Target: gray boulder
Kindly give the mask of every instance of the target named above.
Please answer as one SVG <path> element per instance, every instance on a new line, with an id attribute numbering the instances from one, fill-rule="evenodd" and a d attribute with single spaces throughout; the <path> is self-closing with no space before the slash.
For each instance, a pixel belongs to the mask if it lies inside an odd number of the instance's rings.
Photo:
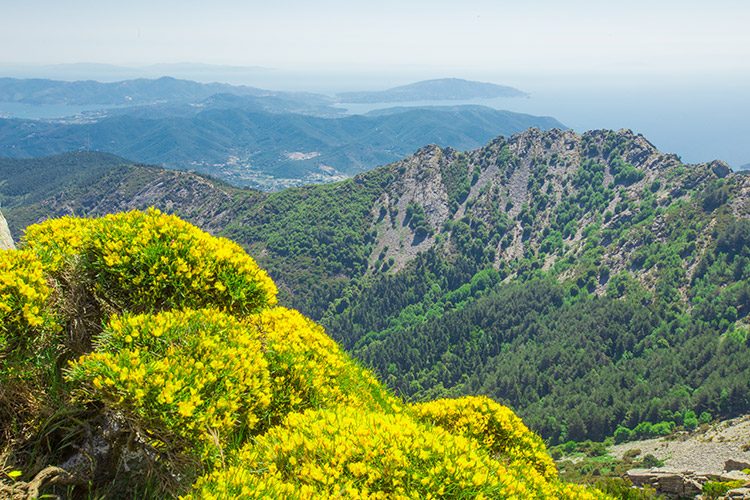
<path id="1" fill-rule="evenodd" d="M 724 471 L 741 471 L 746 469 L 750 469 L 750 463 L 744 461 L 740 461 L 732 459 L 728 459 L 725 463 Z"/>
<path id="2" fill-rule="evenodd" d="M 7 222 L 0 211 L 0 249 L 6 250 L 15 248 L 14 242 L 11 235 Z"/>
<path id="3" fill-rule="evenodd" d="M 662 469 L 634 469 L 627 472 L 627 476 L 636 487 L 649 486 L 658 492 L 673 496 L 684 497 L 694 497 L 702 492 L 702 485 L 706 480 L 705 476 L 696 473 L 692 471 L 674 471 Z"/>
<path id="4" fill-rule="evenodd" d="M 730 490 L 727 493 L 724 497 L 725 500 L 750 500 L 750 488 L 746 487 L 741 487 L 743 488 L 738 488 Z"/>

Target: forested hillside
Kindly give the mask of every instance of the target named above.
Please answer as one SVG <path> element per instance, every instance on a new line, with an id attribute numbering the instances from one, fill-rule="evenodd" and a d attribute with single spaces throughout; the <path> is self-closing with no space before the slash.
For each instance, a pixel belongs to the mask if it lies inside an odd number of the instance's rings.
<path id="1" fill-rule="evenodd" d="M 3 205 L 7 207 L 30 205 L 51 196 L 63 193 L 68 189 L 84 186 L 98 179 L 101 175 L 114 170 L 121 166 L 134 163 L 111 154 L 94 152 L 72 152 L 50 157 L 24 159 L 0 158 L 0 193 Z"/>
<path id="2" fill-rule="evenodd" d="M 644 138 L 629 131 L 595 131 L 580 135 L 571 132 L 530 130 L 507 139 L 498 137 L 483 148 L 462 153 L 429 145 L 403 160 L 339 183 L 286 190 L 271 194 L 228 188 L 206 178 L 187 210 L 170 190 L 133 189 L 133 199 L 158 206 L 169 199 L 168 209 L 241 243 L 265 267 L 280 289 L 279 300 L 320 321 L 345 349 L 375 369 L 391 388 L 414 400 L 461 394 L 488 394 L 508 404 L 552 442 L 605 437 L 620 427 L 629 430 L 649 424 L 682 425 L 696 415 L 729 416 L 750 410 L 750 366 L 747 337 L 750 302 L 750 178 L 733 174 L 723 162 L 684 166 L 677 156 L 661 154 Z M 62 200 L 48 200 L 22 210 L 63 210 Z M 98 204 L 89 213 L 107 212 L 107 204 Z M 210 202 L 220 190 L 223 202 Z M 17 208 L 5 213 L 11 223 Z M 177 186 L 180 173 L 169 172 Z"/>
<path id="3" fill-rule="evenodd" d="M 218 180 L 194 173 L 169 171 L 152 165 L 138 164 L 106 153 L 79 151 L 35 159 L 20 159 L 0 158 L 0 205 L 9 218 L 9 226 L 15 239 L 19 239 L 28 225 L 51 218 L 67 215 L 97 215 L 146 208 L 155 204 L 169 211 L 179 211 L 208 231 L 216 233 L 229 223 L 225 216 L 228 207 L 244 197 L 263 198 L 263 194 L 255 191 L 240 190 Z"/>

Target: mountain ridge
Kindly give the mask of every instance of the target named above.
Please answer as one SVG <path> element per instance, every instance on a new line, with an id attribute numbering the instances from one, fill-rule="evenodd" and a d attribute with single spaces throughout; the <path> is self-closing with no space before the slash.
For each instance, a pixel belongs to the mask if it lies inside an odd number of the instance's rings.
<path id="1" fill-rule="evenodd" d="M 389 218 L 393 214 L 395 225 L 407 233 L 405 242 L 414 241 L 415 232 L 406 223 L 406 209 L 411 201 L 423 205 L 429 226 L 434 231 L 438 231 L 448 218 L 459 218 L 467 213 L 467 201 L 478 196 L 492 177 L 502 173 L 490 160 L 491 156 L 500 157 L 499 152 L 507 146 L 507 154 L 524 157 L 516 166 L 511 163 L 511 171 L 500 178 L 508 183 L 501 198 L 503 207 L 508 206 L 507 215 L 511 221 L 518 218 L 532 191 L 529 187 L 529 180 L 533 177 L 530 167 L 536 154 L 548 149 L 552 158 L 560 159 L 563 151 L 567 156 L 568 168 L 561 164 L 559 178 L 570 175 L 569 170 L 582 159 L 589 144 L 581 144 L 582 138 L 591 138 L 601 143 L 605 136 L 619 137 L 629 142 L 630 149 L 625 157 L 649 172 L 634 185 L 630 184 L 624 189 L 634 192 L 648 181 L 654 181 L 661 171 L 682 167 L 676 155 L 659 153 L 654 146 L 641 135 L 628 130 L 614 131 L 593 131 L 583 135 L 570 131 L 553 130 L 546 132 L 530 129 L 507 139 L 499 137 L 477 150 L 461 153 L 451 148 L 443 148 L 433 145 L 424 146 L 405 159 L 369 172 L 359 174 L 349 181 L 332 185 L 330 189 L 340 191 L 345 185 L 360 186 L 367 177 L 384 175 L 391 180 L 400 179 L 376 198 L 372 209 L 374 220 L 384 207 Z M 720 178 L 731 174 L 731 169 L 721 161 L 693 165 L 687 188 L 694 188 L 712 178 Z M 473 172 L 465 172 L 462 186 L 446 186 L 445 173 L 440 171 L 461 158 L 479 163 L 477 180 L 473 181 Z M 514 243 L 496 254 L 498 258 L 502 256 L 514 258 L 522 254 L 523 230 L 513 235 Z M 394 250 L 386 256 L 397 258 L 392 270 L 397 271 L 406 263 Z M 605 169 L 601 182 L 611 182 L 615 179 L 610 169 Z M 315 192 L 317 188 L 312 187 L 290 192 L 306 193 Z M 630 217 L 630 212 L 614 214 L 618 220 Z M 454 213 L 449 215 L 450 207 L 441 206 L 449 203 L 453 195 Z M 679 194 L 679 190 L 667 192 L 663 190 L 662 197 Z M 233 193 L 252 193 L 252 190 L 231 189 Z M 606 207 L 613 208 L 617 205 L 611 200 Z M 556 196 L 560 195 L 561 186 L 556 186 Z M 174 174 L 176 179 L 187 174 Z M 435 235 L 426 238 L 434 242 Z M 207 183 L 217 182 L 208 177 Z"/>
<path id="2" fill-rule="evenodd" d="M 217 83 L 202 83 L 165 76 L 156 79 L 140 78 L 108 83 L 103 83 L 93 80 L 80 80 L 71 82 L 38 78 L 26 79 L 0 78 L 0 102 L 18 102 L 32 104 L 119 105 L 131 105 L 137 103 L 150 103 L 164 101 L 187 101 L 206 98 L 219 93 L 229 93 L 237 95 L 259 96 L 277 93 L 257 88 Z M 324 99 L 321 94 L 318 99 Z"/>

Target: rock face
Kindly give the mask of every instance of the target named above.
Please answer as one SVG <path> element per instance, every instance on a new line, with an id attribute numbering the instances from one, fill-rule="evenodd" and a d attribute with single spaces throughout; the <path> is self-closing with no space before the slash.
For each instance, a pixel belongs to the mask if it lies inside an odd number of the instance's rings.
<path id="1" fill-rule="evenodd" d="M 741 461 L 730 459 L 725 462 L 725 466 L 724 470 L 729 471 L 741 471 L 746 469 L 750 469 L 750 464 L 746 461 Z"/>
<path id="2" fill-rule="evenodd" d="M 718 177 L 723 178 L 727 176 L 728 174 L 732 172 L 731 168 L 727 164 L 719 160 L 715 160 L 711 162 L 710 161 L 709 165 L 711 169 Z"/>
<path id="3" fill-rule="evenodd" d="M 5 250 L 15 248 L 14 242 L 11 235 L 7 222 L 1 212 L 0 214 L 0 249 Z"/>
<path id="4" fill-rule="evenodd" d="M 702 486 L 709 481 L 748 481 L 750 476 L 736 470 L 732 470 L 719 473 L 706 473 L 690 471 L 679 471 L 664 469 L 633 469 L 628 471 L 626 475 L 634 485 L 640 487 L 649 486 L 660 493 L 675 497 L 693 497 L 702 493 Z M 739 488 L 728 492 L 727 498 L 736 499 L 750 499 L 750 495 L 744 496 L 746 488 Z M 731 493 L 740 496 L 728 496 Z"/>
<path id="5" fill-rule="evenodd" d="M 724 498 L 726 500 L 750 500 L 750 488 L 746 487 L 739 488 L 733 489 L 728 491 Z"/>
<path id="6" fill-rule="evenodd" d="M 661 493 L 683 497 L 692 497 L 702 492 L 702 485 L 709 479 L 705 476 L 688 471 L 673 471 L 658 469 L 634 469 L 627 472 L 627 477 L 632 481 L 633 485 L 641 487 L 645 486 L 649 486 Z"/>

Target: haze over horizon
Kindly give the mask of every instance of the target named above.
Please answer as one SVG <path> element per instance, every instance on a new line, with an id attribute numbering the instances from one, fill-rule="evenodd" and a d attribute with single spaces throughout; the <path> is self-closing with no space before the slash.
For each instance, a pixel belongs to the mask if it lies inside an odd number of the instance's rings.
<path id="1" fill-rule="evenodd" d="M 750 110 L 745 94 L 750 70 L 750 34 L 746 29 L 750 3 L 724 0 L 712 3 L 681 1 L 603 3 L 585 0 L 562 3 L 548 0 L 530 2 L 390 0 L 376 3 L 335 0 L 271 2 L 219 0 L 208 5 L 194 1 L 131 2 L 115 4 L 78 0 L 62 3 L 45 0 L 6 5 L 0 27 L 0 76 L 45 77 L 43 67 L 81 63 L 108 64 L 145 70 L 149 65 L 170 65 L 176 77 L 241 84 L 273 89 L 332 93 L 347 90 L 378 90 L 431 78 L 455 77 L 513 86 L 532 94 L 532 99 L 507 106 L 512 110 L 553 116 L 579 131 L 595 127 L 631 128 L 647 136 L 666 152 L 675 152 L 692 162 L 721 158 L 736 167 L 750 161 L 750 147 L 743 145 L 750 131 L 746 118 Z M 236 67 L 223 72 L 206 67 L 204 73 L 178 74 L 183 62 Z M 86 64 L 67 68 L 69 79 L 105 78 Z M 110 81 L 120 80 L 114 72 Z"/>
<path id="2" fill-rule="evenodd" d="M 0 32 L 0 44 L 14 49 L 0 56 L 0 62 L 44 64 L 88 62 L 135 65 L 188 61 L 224 65 L 282 68 L 318 67 L 427 66 L 472 70 L 501 68 L 512 73 L 657 75 L 701 75 L 707 71 L 750 74 L 750 34 L 746 29 L 750 5 L 736 0 L 720 0 L 711 3 L 673 0 L 606 3 L 584 0 L 562 3 L 549 0 L 519 2 L 423 0 L 367 2 L 324 0 L 315 3 L 296 0 L 273 2 L 218 0 L 209 6 L 202 2 L 169 0 L 154 3 L 143 0 L 112 4 L 77 0 L 62 3 L 46 0 L 6 4 Z"/>

